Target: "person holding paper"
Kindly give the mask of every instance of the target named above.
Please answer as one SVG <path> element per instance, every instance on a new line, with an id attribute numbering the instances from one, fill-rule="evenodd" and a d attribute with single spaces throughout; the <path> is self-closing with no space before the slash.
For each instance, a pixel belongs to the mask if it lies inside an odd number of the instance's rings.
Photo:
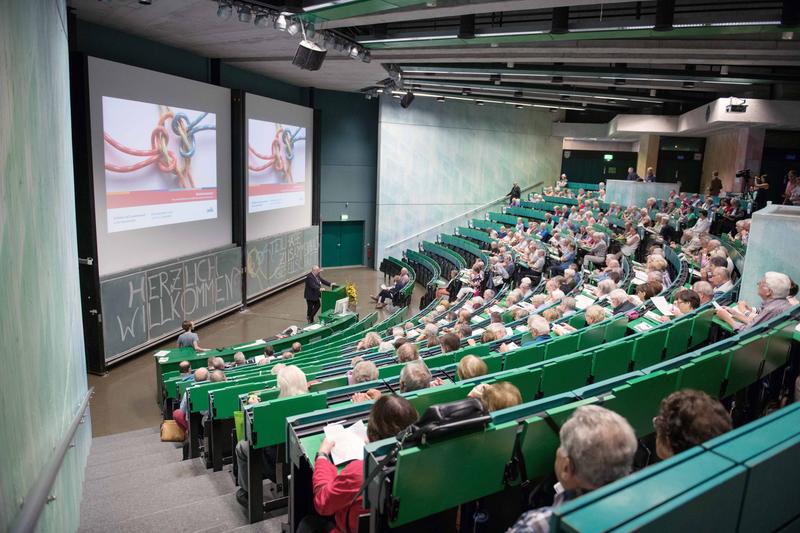
<path id="1" fill-rule="evenodd" d="M 343 533 L 347 531 L 357 531 L 359 516 L 367 512 L 358 493 L 364 480 L 364 460 L 358 459 L 349 462 L 339 473 L 331 457 L 336 444 L 335 440 L 325 437 L 316 456 L 312 481 L 314 497 L 313 501 L 315 510 L 319 515 L 309 515 L 301 523 L 297 531 L 305 532 L 322 530 Z M 395 436 L 417 421 L 417 411 L 409 401 L 399 396 L 387 395 L 377 400 L 371 409 L 367 426 L 367 439 L 371 442 Z"/>

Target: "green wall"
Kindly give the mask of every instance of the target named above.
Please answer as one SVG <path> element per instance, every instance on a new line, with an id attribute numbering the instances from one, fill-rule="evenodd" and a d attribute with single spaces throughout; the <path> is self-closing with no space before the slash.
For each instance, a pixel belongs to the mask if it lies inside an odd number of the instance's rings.
<path id="1" fill-rule="evenodd" d="M 87 389 L 78 276 L 78 266 L 70 120 L 66 0 L 0 2 L 0 143 L 0 300 L 0 338 L 4 339 L 0 356 L 0 404 L 2 408 L 0 442 L 0 530 L 7 530 L 24 502 L 24 498 L 63 437 L 85 395 Z M 90 444 L 89 423 L 81 425 L 75 447 L 69 451 L 52 493 L 56 499 L 46 506 L 39 524 L 40 531 L 73 531 L 77 529 L 84 468 Z"/>
<path id="2" fill-rule="evenodd" d="M 364 221 L 364 264 L 374 266 L 376 180 L 377 182 L 378 103 L 377 99 L 367 100 L 360 94 L 334 91 L 315 90 L 315 107 L 320 111 L 320 173 L 321 187 L 320 218 L 322 222 L 341 220 L 341 214 L 347 214 L 350 221 Z M 369 245 L 371 258 L 367 258 L 367 245 Z"/>
<path id="3" fill-rule="evenodd" d="M 627 176 L 627 169 L 631 166 L 635 168 L 637 163 L 637 152 L 587 150 L 562 150 L 561 173 L 566 173 L 570 181 L 581 183 L 598 183 L 606 179 L 613 179 L 624 180 Z M 607 161 L 603 158 L 607 155 L 611 155 L 613 160 Z"/>

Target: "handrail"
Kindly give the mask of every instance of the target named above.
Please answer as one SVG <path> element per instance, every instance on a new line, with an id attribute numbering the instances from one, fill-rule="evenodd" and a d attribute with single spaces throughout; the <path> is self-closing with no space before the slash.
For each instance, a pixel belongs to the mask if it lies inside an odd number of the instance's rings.
<path id="1" fill-rule="evenodd" d="M 389 244 L 384 247 L 385 250 L 398 246 L 409 241 L 417 239 L 424 234 L 435 229 L 456 221 L 479 211 L 487 209 L 495 204 L 506 201 L 504 200 L 509 197 L 505 195 L 501 197 L 475 208 L 432 226 L 425 229 L 415 234 L 400 240 L 394 243 Z M 521 189 L 521 194 L 537 187 L 543 186 L 543 182 L 541 181 Z"/>
<path id="2" fill-rule="evenodd" d="M 64 458 L 68 450 L 73 447 L 72 442 L 79 425 L 84 422 L 84 414 L 94 390 L 94 386 L 87 391 L 73 420 L 66 433 L 56 448 L 53 457 L 40 474 L 33 486 L 29 489 L 21 509 L 10 530 L 11 533 L 29 533 L 35 531 L 38 522 L 45 505 L 51 501 L 50 492 L 62 466 Z"/>

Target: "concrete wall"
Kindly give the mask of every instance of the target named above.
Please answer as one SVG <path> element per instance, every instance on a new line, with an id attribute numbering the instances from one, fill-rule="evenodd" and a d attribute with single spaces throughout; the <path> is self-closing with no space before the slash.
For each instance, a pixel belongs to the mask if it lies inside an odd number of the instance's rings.
<path id="1" fill-rule="evenodd" d="M 704 157 L 702 178 L 700 190 L 704 192 L 710 183 L 713 171 L 718 171 L 723 184 L 723 191 L 741 192 L 741 184 L 735 182 L 735 175 L 737 171 L 749 167 L 754 174 L 760 172 L 761 157 L 763 149 L 765 130 L 761 128 L 754 128 L 740 127 L 709 135 L 707 139 Z"/>
<path id="2" fill-rule="evenodd" d="M 70 120 L 66 1 L 0 2 L 0 114 L 4 123 L 0 129 L 0 300 L 0 336 L 4 343 L 0 355 L 0 403 L 3 412 L 0 431 L 0 530 L 7 531 L 18 513 L 26 495 L 52 457 L 53 450 L 63 438 L 87 390 L 80 302 Z M 45 507 L 37 529 L 41 531 L 75 531 L 79 524 L 79 508 L 84 469 L 91 438 L 89 423 L 81 426 L 73 449 L 68 452 L 52 492 L 57 498 Z"/>

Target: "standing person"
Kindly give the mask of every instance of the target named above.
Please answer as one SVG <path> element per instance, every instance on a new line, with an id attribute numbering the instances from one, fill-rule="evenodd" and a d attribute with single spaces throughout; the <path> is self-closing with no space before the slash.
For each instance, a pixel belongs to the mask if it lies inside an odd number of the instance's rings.
<path id="1" fill-rule="evenodd" d="M 654 173 L 654 169 L 652 167 L 648 167 L 644 179 L 645 182 L 655 182 L 658 180 L 657 179 Z"/>
<path id="2" fill-rule="evenodd" d="M 199 336 L 193 332 L 195 322 L 186 320 L 182 324 L 183 333 L 178 336 L 177 343 L 178 348 L 193 347 L 197 352 L 209 350 L 199 346 Z"/>
<path id="3" fill-rule="evenodd" d="M 766 174 L 755 177 L 753 188 L 754 200 L 753 202 L 752 213 L 766 207 L 769 185 Z"/>
<path id="4" fill-rule="evenodd" d="M 514 181 L 511 190 L 507 195 L 509 198 L 509 202 L 510 204 L 514 203 L 514 200 L 519 200 L 521 196 L 521 190 L 519 186 L 517 181 Z"/>
<path id="5" fill-rule="evenodd" d="M 723 186 L 720 178 L 719 177 L 719 172 L 715 170 L 712 174 L 712 179 L 710 184 L 708 188 L 708 194 L 711 196 L 718 196 L 722 190 Z"/>
<path id="6" fill-rule="evenodd" d="M 640 180 L 640 176 L 638 175 L 633 167 L 629 167 L 628 170 L 628 174 L 626 180 L 629 181 L 638 181 Z"/>
<path id="7" fill-rule="evenodd" d="M 784 194 L 784 204 L 791 205 L 792 201 L 791 199 L 794 192 L 800 185 L 798 185 L 798 179 L 797 174 L 795 170 L 790 170 L 786 177 L 786 186 Z"/>
<path id="8" fill-rule="evenodd" d="M 332 284 L 320 276 L 322 269 L 316 265 L 312 267 L 311 271 L 306 277 L 305 284 L 304 297 L 307 303 L 307 319 L 309 323 L 313 323 L 316 314 L 320 308 L 321 286 L 323 284 L 330 287 Z"/>

